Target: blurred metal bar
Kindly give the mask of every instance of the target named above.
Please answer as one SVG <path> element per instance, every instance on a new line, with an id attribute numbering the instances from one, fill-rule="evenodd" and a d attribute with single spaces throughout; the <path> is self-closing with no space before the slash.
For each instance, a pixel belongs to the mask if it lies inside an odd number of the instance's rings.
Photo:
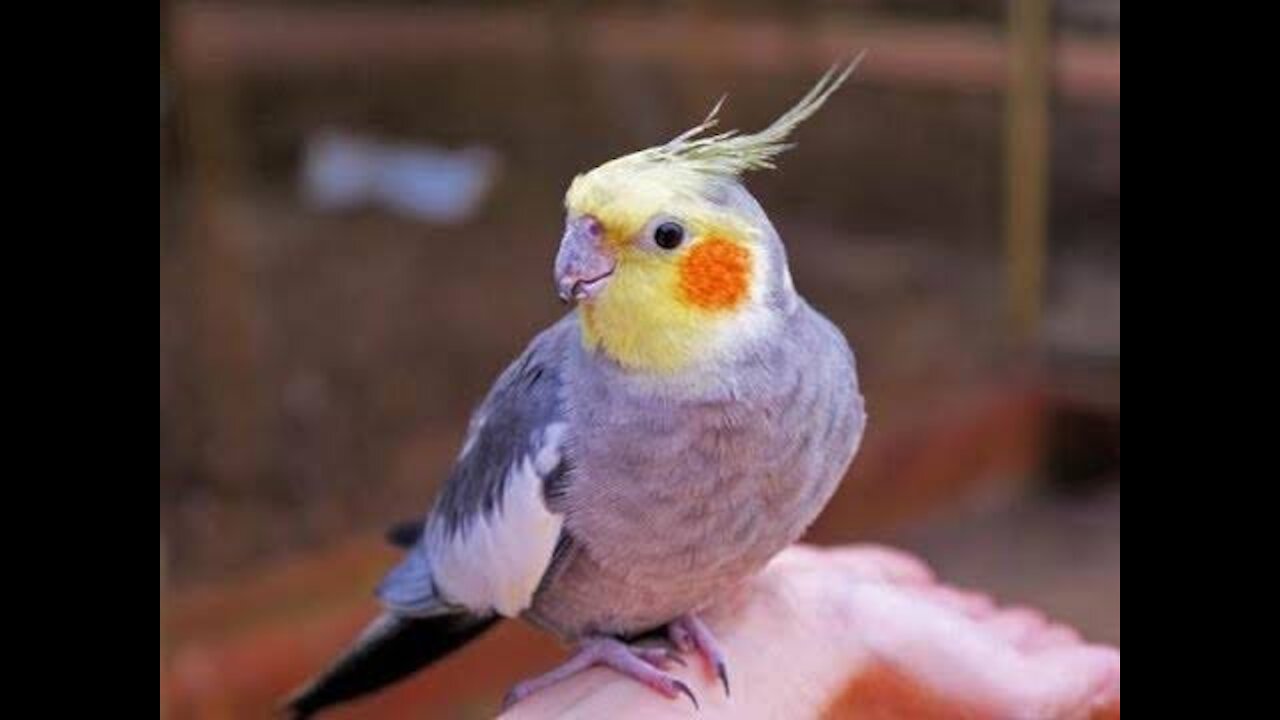
<path id="1" fill-rule="evenodd" d="M 1043 299 L 1043 284 L 1048 222 L 1049 142 L 1049 102 L 1052 83 L 1050 74 L 1051 0 L 1011 0 L 1009 7 L 1009 87 L 1006 97 L 1006 275 L 1009 309 L 1014 331 L 1019 340 L 1033 339 L 1039 330 Z"/>
<path id="2" fill-rule="evenodd" d="M 172 209 L 173 195 L 170 189 L 170 171 L 173 161 L 171 150 L 172 142 L 172 123 L 166 121 L 172 116 L 168 111 L 170 95 L 168 85 L 172 68 L 171 54 L 173 47 L 171 30 L 172 2 L 161 0 L 159 37 L 160 55 L 160 158 L 159 162 L 160 180 L 160 242 L 162 246 L 167 235 L 171 232 L 173 216 Z M 166 624 L 167 587 L 168 577 L 164 533 L 161 529 L 159 540 L 159 716 L 163 720 L 167 717 L 169 679 Z M 164 357 L 162 348 L 161 367 L 163 373 Z M 162 489 L 161 495 L 162 513 L 164 493 Z M 160 483 L 164 482 L 163 469 Z M 163 529 L 164 523 L 163 516 L 160 523 Z M 164 387 L 162 374 L 162 397 Z M 164 405 L 162 400 L 162 419 Z"/>
<path id="3" fill-rule="evenodd" d="M 190 67 L 185 50 L 181 5 L 174 8 L 171 80 L 168 89 L 182 167 L 183 183 L 181 237 L 175 238 L 188 258 L 187 272 L 181 279 L 192 307 L 193 349 L 200 384 L 195 409 L 205 462 L 218 492 L 234 494 L 252 486 L 260 475 L 267 456 L 264 450 L 268 412 L 259 328 L 260 313 L 251 238 L 237 223 L 233 193 L 243 185 L 245 156 L 236 122 L 241 83 L 240 77 L 220 74 L 204 74 Z"/>
<path id="4" fill-rule="evenodd" d="M 916 24 L 865 16 L 825 18 L 821 25 L 776 23 L 767 18 L 738 18 L 699 23 L 696 14 L 672 11 L 637 14 L 586 10 L 576 18 L 575 50 L 590 60 L 637 62 L 683 66 L 695 61 L 700 67 L 758 71 L 825 68 L 833 60 L 866 48 L 869 58 L 859 71 L 859 82 L 940 87 L 957 91 L 999 93 L 1005 89 L 1008 47 L 999 35 L 981 26 Z M 363 7 L 231 6 L 224 4 L 186 2 L 174 8 L 181 60 L 190 72 L 200 74 L 267 74 L 371 65 L 412 64 L 447 58 L 504 54 L 517 58 L 548 53 L 565 40 L 545 14 L 522 8 Z M 1065 39 L 1058 49 L 1057 91 L 1067 98 L 1118 103 L 1120 92 L 1119 39 Z"/>

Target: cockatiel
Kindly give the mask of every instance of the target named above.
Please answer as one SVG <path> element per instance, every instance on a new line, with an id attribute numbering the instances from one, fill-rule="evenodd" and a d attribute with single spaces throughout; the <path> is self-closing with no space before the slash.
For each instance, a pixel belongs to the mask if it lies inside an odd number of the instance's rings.
<path id="1" fill-rule="evenodd" d="M 297 716 L 384 686 L 448 654 L 503 618 L 522 618 L 579 648 L 567 664 L 513 688 L 510 703 L 594 665 L 604 664 L 673 698 L 682 693 L 698 704 L 689 687 L 663 670 L 674 651 L 627 644 L 638 635 L 664 629 L 676 649 L 702 655 L 730 693 L 728 661 L 698 614 L 802 535 L 832 495 L 857 450 L 866 420 L 852 352 L 840 331 L 796 293 L 779 235 L 740 178 L 747 171 L 771 168 L 795 127 L 815 113 L 852 72 L 856 62 L 831 70 L 796 105 L 762 132 L 705 134 L 716 125 L 719 103 L 704 122 L 662 145 L 617 158 L 575 178 L 566 194 L 567 221 L 553 270 L 558 295 L 576 308 L 538 336 L 502 374 L 474 414 L 455 466 L 424 523 L 404 538 L 410 549 L 377 589 L 385 611 L 332 667 L 287 702 Z"/>

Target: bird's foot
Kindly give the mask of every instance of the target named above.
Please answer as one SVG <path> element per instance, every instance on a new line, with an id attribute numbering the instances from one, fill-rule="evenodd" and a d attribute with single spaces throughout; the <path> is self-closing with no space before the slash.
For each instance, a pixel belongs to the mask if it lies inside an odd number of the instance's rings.
<path id="1" fill-rule="evenodd" d="M 709 668 L 719 679 L 724 689 L 726 696 L 730 696 L 730 688 L 727 672 L 726 656 L 707 626 L 694 613 L 689 613 L 671 622 L 668 627 L 668 635 L 673 645 L 682 652 L 696 651 L 704 660 Z"/>
<path id="2" fill-rule="evenodd" d="M 549 672 L 519 683 L 513 687 L 504 700 L 504 709 L 535 693 L 596 665 L 605 665 L 671 698 L 683 693 L 698 708 L 698 701 L 689 686 L 663 670 L 672 663 L 684 664 L 677 654 L 663 647 L 630 646 L 614 638 L 601 636 L 584 639 L 573 657 Z"/>

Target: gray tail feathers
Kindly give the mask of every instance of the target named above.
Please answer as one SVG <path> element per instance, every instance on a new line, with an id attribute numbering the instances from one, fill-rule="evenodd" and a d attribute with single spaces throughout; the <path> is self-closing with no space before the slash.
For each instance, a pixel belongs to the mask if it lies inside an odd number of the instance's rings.
<path id="1" fill-rule="evenodd" d="M 487 630 L 498 620 L 498 616 L 480 616 L 469 614 L 450 614 L 425 617 L 408 617 L 385 613 L 373 622 L 330 667 L 285 701 L 284 710 L 288 717 L 306 718 L 326 707 L 375 691 L 406 677 L 451 653 Z"/>
<path id="2" fill-rule="evenodd" d="M 411 548 L 396 566 L 390 570 L 376 589 L 376 595 L 386 608 L 398 615 L 421 617 L 441 614 L 444 607 L 441 603 L 426 550 L 419 544 Z"/>

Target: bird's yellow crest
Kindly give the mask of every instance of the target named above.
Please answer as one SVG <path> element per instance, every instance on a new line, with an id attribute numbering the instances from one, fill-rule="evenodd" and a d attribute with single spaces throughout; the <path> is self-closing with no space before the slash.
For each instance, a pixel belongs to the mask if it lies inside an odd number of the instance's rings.
<path id="1" fill-rule="evenodd" d="M 748 135 L 734 130 L 706 136 L 718 123 L 723 97 L 702 122 L 663 144 L 619 157 L 575 178 L 566 194 L 566 207 L 571 217 L 590 215 L 602 224 L 607 245 L 617 258 L 608 289 L 581 309 L 583 340 L 588 346 L 600 348 L 624 366 L 649 371 L 671 371 L 757 329 L 764 321 L 760 306 L 765 294 L 761 281 L 771 260 L 756 241 L 761 231 L 755 220 L 707 199 L 709 185 L 737 180 L 745 172 L 773 168 L 776 157 L 794 145 L 788 139 L 797 126 L 814 115 L 851 74 L 862 58 L 861 54 L 844 67 L 833 66 L 803 98 L 765 129 Z M 663 219 L 678 221 L 689 240 L 670 252 L 659 252 L 643 242 Z"/>

